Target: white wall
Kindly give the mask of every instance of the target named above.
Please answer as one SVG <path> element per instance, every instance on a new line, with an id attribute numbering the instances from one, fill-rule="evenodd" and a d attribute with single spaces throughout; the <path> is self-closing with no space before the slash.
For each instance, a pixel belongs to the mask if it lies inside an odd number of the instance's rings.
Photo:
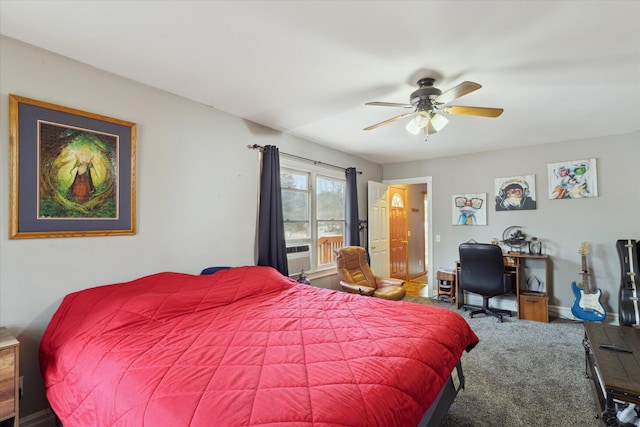
<path id="1" fill-rule="evenodd" d="M 604 137 L 515 149 L 383 166 L 383 180 L 393 180 L 427 175 L 432 176 L 433 235 L 441 235 L 441 241 L 433 246 L 434 267 L 453 267 L 458 259 L 457 245 L 470 239 L 488 243 L 494 236 L 500 239 L 505 228 L 515 225 L 522 226 L 526 235 L 539 237 L 543 242 L 543 251 L 551 256 L 553 272 L 550 306 L 557 306 L 561 312 L 572 305 L 573 297 L 570 287 L 572 281 L 580 282 L 581 257 L 578 253 L 582 241 L 590 241 L 590 252 L 587 259 L 592 275 L 590 282 L 604 292 L 603 301 L 608 309 L 617 313 L 620 278 L 620 266 L 615 244 L 618 239 L 640 239 L 640 131 L 632 134 Z M 547 164 L 555 162 L 596 158 L 599 197 L 590 199 L 552 200 L 548 198 Z M 495 212 L 494 178 L 532 174 L 536 176 L 537 210 Z M 452 194 L 488 193 L 487 226 L 452 226 Z"/>
<path id="2" fill-rule="evenodd" d="M 160 271 L 178 271 L 198 274 L 204 267 L 216 265 L 253 265 L 259 174 L 259 153 L 246 148 L 247 144 L 276 145 L 281 151 L 345 167 L 354 166 L 365 173 L 359 176 L 360 211 L 366 216 L 366 184 L 368 180 L 381 181 L 381 166 L 265 128 L 200 104 L 113 75 L 5 37 L 0 37 L 0 171 L 0 237 L 0 325 L 5 326 L 21 340 L 20 372 L 24 377 L 24 397 L 21 402 L 21 416 L 47 408 L 37 358 L 39 341 L 52 315 L 65 295 L 83 288 L 129 280 Z M 8 98 L 9 93 L 137 123 L 137 201 L 138 233 L 133 236 L 8 240 L 9 184 L 9 155 Z"/>

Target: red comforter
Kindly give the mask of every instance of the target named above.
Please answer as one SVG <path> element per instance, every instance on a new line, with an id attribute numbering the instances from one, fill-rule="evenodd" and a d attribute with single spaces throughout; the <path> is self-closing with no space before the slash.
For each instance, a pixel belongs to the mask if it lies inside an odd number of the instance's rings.
<path id="1" fill-rule="evenodd" d="M 266 425 L 415 426 L 435 398 L 465 349 L 469 350 L 479 341 L 464 319 L 450 310 L 426 305 L 383 300 L 301 285 L 268 267 L 239 267 L 205 276 L 163 272 L 126 283 L 97 287 L 67 295 L 54 315 L 41 341 L 40 362 L 50 405 L 66 427 L 111 426 L 231 426 Z"/>

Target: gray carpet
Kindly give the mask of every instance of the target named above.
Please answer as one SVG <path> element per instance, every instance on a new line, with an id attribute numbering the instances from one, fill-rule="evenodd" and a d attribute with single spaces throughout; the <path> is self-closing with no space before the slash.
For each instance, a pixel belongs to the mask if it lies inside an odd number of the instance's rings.
<path id="1" fill-rule="evenodd" d="M 443 423 L 442 427 L 552 426 L 599 426 L 599 421 L 595 418 L 597 407 L 592 395 L 589 380 L 584 377 L 584 349 L 581 343 L 585 332 L 581 323 L 568 320 L 554 319 L 547 324 L 506 317 L 503 323 L 498 323 L 495 318 L 481 315 L 470 319 L 468 313 L 458 310 L 460 314 L 466 319 L 480 339 L 480 343 L 470 352 L 463 355 L 462 364 L 467 386 L 459 392 Z M 425 303 L 424 299 L 407 295 L 406 301 Z M 426 300 L 443 307 L 455 310 L 455 305 Z"/>

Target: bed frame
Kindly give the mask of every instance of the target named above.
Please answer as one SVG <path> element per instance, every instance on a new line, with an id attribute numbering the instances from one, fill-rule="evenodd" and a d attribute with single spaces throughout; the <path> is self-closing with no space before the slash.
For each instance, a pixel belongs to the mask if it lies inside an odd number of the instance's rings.
<path id="1" fill-rule="evenodd" d="M 445 416 L 456 397 L 460 389 L 464 389 L 465 381 L 461 363 L 459 361 L 448 380 L 442 388 L 435 401 L 423 416 L 418 426 L 419 427 L 435 427 L 440 426 Z"/>

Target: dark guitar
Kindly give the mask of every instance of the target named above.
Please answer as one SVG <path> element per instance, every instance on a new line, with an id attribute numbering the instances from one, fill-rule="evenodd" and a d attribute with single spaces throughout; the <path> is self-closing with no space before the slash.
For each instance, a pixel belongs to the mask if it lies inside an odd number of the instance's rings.
<path id="1" fill-rule="evenodd" d="M 571 285 L 575 298 L 571 308 L 573 315 L 578 318 L 587 321 L 603 321 L 606 317 L 606 313 L 600 301 L 602 293 L 600 289 L 591 291 L 588 278 L 589 274 L 587 268 L 586 256 L 588 252 L 589 242 L 583 242 L 579 251 L 582 258 L 582 266 L 581 270 L 582 280 L 582 284 L 580 287 L 573 281 Z"/>
<path id="2" fill-rule="evenodd" d="M 634 240 L 618 240 L 616 245 L 620 261 L 621 269 L 621 279 L 619 295 L 619 324 L 622 326 L 640 326 L 640 313 L 638 299 L 638 274 L 639 270 L 638 249 L 638 243 Z"/>

